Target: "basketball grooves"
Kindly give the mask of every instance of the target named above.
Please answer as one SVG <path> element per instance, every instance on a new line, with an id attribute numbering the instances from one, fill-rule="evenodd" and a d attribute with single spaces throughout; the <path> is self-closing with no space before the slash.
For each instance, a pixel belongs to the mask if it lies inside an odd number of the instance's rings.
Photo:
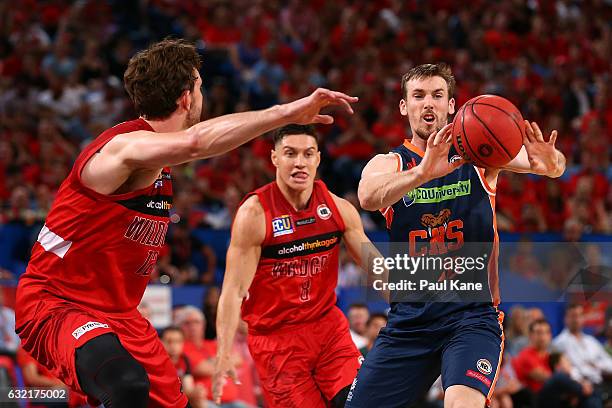
<path id="1" fill-rule="evenodd" d="M 484 121 L 482 121 L 476 113 L 474 108 L 475 102 L 470 105 L 471 107 L 472 113 L 474 116 L 482 125 L 489 133 L 496 142 L 502 149 L 506 154 L 511 161 L 513 158 L 509 152 L 505 147 L 488 127 Z M 508 116 L 510 116 L 503 110 L 501 111 Z"/>
<path id="2" fill-rule="evenodd" d="M 519 130 L 519 132 L 520 132 L 522 136 L 524 132 L 523 131 L 517 121 L 503 109 L 497 106 L 486 103 L 482 103 L 481 101 L 480 105 L 483 105 L 491 107 L 501 111 L 511 118 L 511 119 L 515 124 Z"/>
<path id="3" fill-rule="evenodd" d="M 480 155 L 476 155 L 469 142 L 469 139 L 465 130 L 464 123 L 464 118 L 467 107 L 468 106 L 464 105 L 461 115 L 461 124 L 466 146 L 470 151 L 472 153 L 471 157 L 473 162 L 475 158 L 480 158 Z M 482 163 L 487 161 L 481 159 Z M 490 166 L 488 167 L 494 167 L 492 166 L 488 165 Z"/>

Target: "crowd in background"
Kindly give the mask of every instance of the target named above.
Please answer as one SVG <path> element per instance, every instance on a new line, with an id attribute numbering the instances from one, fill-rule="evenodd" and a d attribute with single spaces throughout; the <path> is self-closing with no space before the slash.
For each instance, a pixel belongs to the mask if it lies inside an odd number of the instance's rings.
<path id="1" fill-rule="evenodd" d="M 18 2 L 0 2 L 0 225 L 19 225 L 35 230 L 11 254 L 26 263 L 33 240 L 78 152 L 104 129 L 136 116 L 121 83 L 128 59 L 151 42 L 171 35 L 193 41 L 203 57 L 202 74 L 205 90 L 204 118 L 269 106 L 299 98 L 322 86 L 360 97 L 354 116 L 336 113 L 334 125 L 320 126 L 322 158 L 319 174 L 332 190 L 358 206 L 356 191 L 362 167 L 376 153 L 386 152 L 407 138 L 407 120 L 398 113 L 401 75 L 417 63 L 444 61 L 450 64 L 457 80 L 456 98 L 458 107 L 478 94 L 495 93 L 513 101 L 528 120 L 538 121 L 547 136 L 554 128 L 559 131 L 558 146 L 568 158 L 568 171 L 558 180 L 502 172 L 496 198 L 498 230 L 518 233 L 559 232 L 565 241 L 578 241 L 583 234 L 612 234 L 612 92 L 610 84 L 612 5 L 604 0 L 549 0 L 473 1 L 469 7 L 454 1 L 346 0 L 120 1 L 23 0 Z M 186 283 L 218 284 L 222 278 L 220 253 L 206 236 L 194 234 L 195 229 L 227 230 L 242 196 L 273 179 L 275 173 L 269 159 L 271 140 L 264 136 L 225 156 L 173 168 L 175 194 L 169 236 L 153 280 Z M 596 407 L 592 402 L 609 391 L 604 384 L 612 373 L 594 339 L 580 336 L 580 308 L 569 308 L 565 331 L 553 341 L 549 325 L 540 311 L 516 308 L 507 319 L 506 357 L 494 400 L 495 407 L 536 407 L 561 395 L 569 395 L 570 406 Z M 192 377 L 184 381 L 194 402 L 208 399 L 218 291 L 213 285 L 201 309 L 185 309 L 175 314 L 173 327 L 161 334 L 178 372 Z M 244 341 L 244 326 L 234 348 L 243 386 L 226 392 L 226 406 L 256 406 L 262 397 Z M 386 316 L 370 314 L 366 306 L 356 305 L 348 311 L 353 337 L 365 356 Z M 47 378 L 40 365 L 23 355 L 17 359 L 29 384 L 59 387 L 57 381 Z M 530 258 L 524 243 L 510 266 L 523 273 L 559 277 Z M 10 329 L 11 311 L 0 309 L 0 344 L 11 353 L 18 350 Z M 361 277 L 358 268 L 343 258 L 340 279 L 341 286 L 357 285 Z M 384 219 L 377 214 L 360 211 L 367 231 L 384 229 Z M 577 356 L 572 341 L 587 341 L 593 353 Z M 439 406 L 441 393 L 434 386 L 423 406 Z M 14 279 L 19 272 L 0 264 L 0 279 Z M 612 330 L 608 316 L 605 348 L 612 351 Z"/>

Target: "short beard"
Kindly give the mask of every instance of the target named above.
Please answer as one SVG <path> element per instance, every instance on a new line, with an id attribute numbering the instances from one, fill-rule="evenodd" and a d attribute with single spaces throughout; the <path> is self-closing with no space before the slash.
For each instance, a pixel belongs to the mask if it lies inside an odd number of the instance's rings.
<path id="1" fill-rule="evenodd" d="M 432 133 L 428 133 L 426 130 L 420 129 L 418 128 L 414 133 L 415 135 L 425 141 L 427 141 Z M 435 131 L 433 131 L 434 135 L 443 128 L 446 124 L 436 124 Z"/>
<path id="2" fill-rule="evenodd" d="M 201 111 L 196 113 L 195 109 L 193 109 L 189 111 L 184 123 L 184 129 L 187 129 L 191 127 L 200 122 Z"/>

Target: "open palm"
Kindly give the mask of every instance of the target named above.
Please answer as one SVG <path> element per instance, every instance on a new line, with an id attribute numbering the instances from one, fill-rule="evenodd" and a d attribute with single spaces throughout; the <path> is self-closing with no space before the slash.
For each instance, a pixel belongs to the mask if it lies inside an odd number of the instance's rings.
<path id="1" fill-rule="evenodd" d="M 555 144 L 557 137 L 557 130 L 552 131 L 548 141 L 544 140 L 543 135 L 537 123 L 525 121 L 525 133 L 523 139 L 523 143 L 527 153 L 531 171 L 536 174 L 549 174 L 554 173 L 558 165 L 557 149 L 555 148 Z"/>

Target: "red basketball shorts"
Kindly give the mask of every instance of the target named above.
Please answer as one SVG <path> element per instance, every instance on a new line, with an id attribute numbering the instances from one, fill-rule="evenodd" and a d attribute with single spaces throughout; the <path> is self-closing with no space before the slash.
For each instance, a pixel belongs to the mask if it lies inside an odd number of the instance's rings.
<path id="1" fill-rule="evenodd" d="M 19 321 L 18 333 L 22 340 L 22 348 L 73 390 L 83 393 L 78 382 L 75 364 L 75 350 L 85 344 L 88 340 L 106 333 L 115 333 L 123 346 L 146 370 L 151 385 L 149 407 L 170 407 L 185 408 L 187 399 L 181 391 L 181 386 L 176 371 L 151 324 L 136 311 L 123 314 L 106 314 L 83 308 L 76 304 L 52 297 L 43 297 L 28 313 L 31 318 L 23 323 Z"/>
<path id="2" fill-rule="evenodd" d="M 249 334 L 249 348 L 254 360 L 261 382 L 267 404 L 271 407 L 307 407 L 311 408 L 326 407 L 331 399 L 341 390 L 352 383 L 361 364 L 362 357 L 352 341 L 347 320 L 339 309 L 335 307 L 318 321 L 293 326 L 263 335 Z"/>

